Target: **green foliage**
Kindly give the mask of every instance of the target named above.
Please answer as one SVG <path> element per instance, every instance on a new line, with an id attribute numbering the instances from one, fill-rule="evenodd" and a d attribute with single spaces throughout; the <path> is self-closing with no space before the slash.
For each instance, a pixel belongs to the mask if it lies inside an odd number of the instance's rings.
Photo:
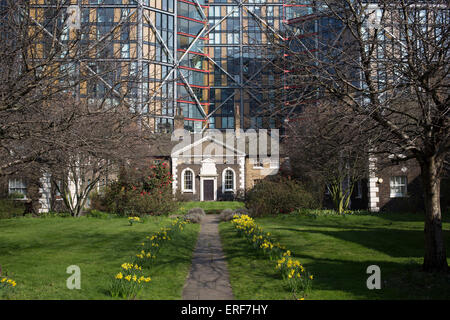
<path id="1" fill-rule="evenodd" d="M 300 208 L 314 208 L 318 207 L 318 203 L 310 193 L 306 190 L 304 186 L 297 181 L 281 177 L 276 180 L 264 180 L 256 184 L 252 189 L 248 191 L 245 204 L 253 216 L 261 216 L 267 214 L 280 214 L 289 213 Z"/>
<path id="2" fill-rule="evenodd" d="M 25 197 L 25 195 L 19 192 L 14 192 L 10 194 L 9 193 L 8 198 L 13 199 L 24 199 Z"/>
<path id="3" fill-rule="evenodd" d="M 177 202 L 173 199 L 172 190 L 172 177 L 170 172 L 165 163 L 164 163 L 141 169 L 122 169 L 118 180 L 108 185 L 102 193 L 98 194 L 94 194 L 91 198 L 91 208 L 101 211 L 113 212 L 123 216 L 130 216 L 159 215 L 166 214 L 175 210 L 177 206 Z"/>
<path id="4" fill-rule="evenodd" d="M 108 211 L 108 205 L 104 196 L 104 189 L 103 189 L 99 192 L 95 190 L 91 192 L 89 196 L 90 200 L 90 207 L 97 211 L 106 212 Z"/>
<path id="5" fill-rule="evenodd" d="M 111 218 L 111 215 L 106 212 L 101 211 L 99 210 L 93 209 L 88 212 L 87 217 L 97 218 L 102 219 L 107 219 Z"/>
<path id="6" fill-rule="evenodd" d="M 15 217 L 23 215 L 25 210 L 25 205 L 20 201 L 16 201 L 12 199 L 6 198 L 8 199 L 0 199 L 0 219 L 3 219 Z"/>
<path id="7" fill-rule="evenodd" d="M 328 216 L 343 216 L 354 215 L 352 216 L 361 215 L 369 215 L 374 214 L 366 210 L 347 210 L 343 211 L 340 215 L 337 211 L 334 210 L 326 209 L 317 210 L 319 209 L 303 209 L 303 208 L 293 212 L 292 215 L 307 216 L 313 218 Z"/>

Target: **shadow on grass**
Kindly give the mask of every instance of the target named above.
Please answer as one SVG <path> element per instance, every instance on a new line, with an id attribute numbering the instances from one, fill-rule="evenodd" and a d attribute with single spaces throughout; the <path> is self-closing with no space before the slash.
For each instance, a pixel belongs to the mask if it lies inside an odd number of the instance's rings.
<path id="1" fill-rule="evenodd" d="M 424 243 L 424 235 L 423 231 L 406 230 L 398 229 L 393 229 L 373 228 L 354 230 L 337 230 L 333 231 L 325 230 L 306 230 L 304 231 L 293 228 L 285 228 L 279 227 L 275 230 L 280 230 L 310 234 L 319 234 L 335 238 L 344 241 L 350 242 L 395 258 L 408 257 L 415 257 L 419 258 L 423 257 Z M 450 231 L 445 231 L 444 234 L 448 254 L 450 257 Z M 332 242 L 326 246 L 333 247 Z M 342 246 L 340 244 L 337 249 Z"/>
<path id="2" fill-rule="evenodd" d="M 412 258 L 400 261 L 384 260 L 382 257 L 361 252 L 345 260 L 337 253 L 336 258 L 321 257 L 305 254 L 294 246 L 288 247 L 295 253 L 301 253 L 294 256 L 302 261 L 306 261 L 305 268 L 314 275 L 313 290 L 310 299 L 450 299 L 450 275 L 429 274 L 421 272 L 422 243 L 417 231 L 392 230 L 386 234 L 384 229 L 374 229 L 376 230 L 358 231 L 343 231 L 329 232 L 307 230 L 308 233 L 323 234 L 347 241 L 357 243 L 369 248 L 380 251 L 397 258 Z M 256 251 L 244 238 L 239 237 L 235 231 L 224 227 L 222 233 L 222 238 L 228 237 L 224 249 L 228 260 L 236 270 L 238 264 L 242 272 L 247 273 L 255 281 L 263 282 L 264 281 L 281 280 L 281 276 L 273 271 L 277 261 L 268 261 L 268 257 Z M 372 274 L 367 274 L 367 268 L 371 265 L 378 265 L 381 270 L 382 290 L 369 290 L 366 285 L 368 277 Z M 409 248 L 412 241 L 415 248 Z M 283 288 L 281 281 L 278 288 Z M 335 249 L 343 248 L 342 244 Z M 401 243 L 397 242 L 401 238 Z M 288 244 L 285 240 L 283 244 Z"/>
<path id="3" fill-rule="evenodd" d="M 383 260 L 372 260 L 362 262 L 328 259 L 309 256 L 303 256 L 303 258 L 312 260 L 307 267 L 315 273 L 314 290 L 320 291 L 342 291 L 348 293 L 358 299 L 450 299 L 450 274 L 428 274 L 421 271 L 421 264 L 415 261 L 395 263 Z M 367 280 L 373 273 L 367 274 L 367 268 L 371 265 L 380 266 L 381 290 L 369 290 L 367 287 Z M 316 296 L 321 297 L 321 293 L 319 291 Z M 333 297 L 327 297 L 326 298 L 333 299 Z"/>

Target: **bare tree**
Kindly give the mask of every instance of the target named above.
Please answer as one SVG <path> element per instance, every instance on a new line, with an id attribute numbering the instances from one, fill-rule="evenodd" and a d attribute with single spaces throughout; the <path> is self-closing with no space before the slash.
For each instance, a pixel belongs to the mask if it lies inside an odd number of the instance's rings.
<path id="1" fill-rule="evenodd" d="M 442 228 L 442 220 L 440 204 L 440 183 L 450 148 L 449 125 L 449 31 L 450 25 L 449 6 L 447 1 L 415 1 L 409 0 L 385 1 L 341 0 L 316 0 L 311 12 L 297 15 L 295 19 L 289 20 L 285 36 L 268 31 L 272 44 L 272 56 L 279 57 L 273 61 L 274 70 L 278 70 L 279 91 L 286 90 L 289 101 L 277 104 L 283 107 L 277 111 L 295 118 L 294 109 L 306 104 L 312 105 L 321 100 L 334 100 L 351 112 L 352 117 L 360 121 L 370 154 L 380 160 L 389 159 L 393 162 L 415 159 L 420 164 L 425 203 L 425 251 L 423 269 L 427 271 L 448 271 Z"/>
<path id="2" fill-rule="evenodd" d="M 120 21 L 102 25 L 98 28 L 85 23 L 80 23 L 77 13 L 70 10 L 71 1 L 67 0 L 52 1 L 49 5 L 22 0 L 16 1 L 4 0 L 0 5 L 0 174 L 8 174 L 20 165 L 42 162 L 48 153 L 59 150 L 64 145 L 65 150 L 75 150 L 83 141 L 76 135 L 63 142 L 58 137 L 66 137 L 65 131 L 73 132 L 74 126 L 82 124 L 78 119 L 103 114 L 107 123 L 111 108 L 120 109 L 124 118 L 123 124 L 129 125 L 129 121 L 133 120 L 141 125 L 142 130 L 152 129 L 145 125 L 149 119 L 141 113 L 144 105 L 155 96 L 160 88 L 151 86 L 143 97 L 142 87 L 144 72 L 136 57 L 136 48 L 130 50 L 128 57 L 123 55 L 121 46 L 114 43 L 127 43 L 136 25 L 133 21 L 137 18 L 136 7 L 120 11 Z M 87 6 L 83 16 L 88 16 L 95 11 Z M 72 22 L 78 19 L 79 24 L 73 27 Z M 163 77 L 156 72 L 151 77 Z"/>
<path id="3" fill-rule="evenodd" d="M 79 216 L 87 200 L 89 193 L 103 176 L 112 169 L 131 160 L 142 161 L 148 150 L 148 143 L 159 138 L 150 132 L 154 130 L 147 125 L 148 115 L 141 113 L 144 104 L 156 95 L 160 88 L 151 86 L 142 97 L 143 70 L 137 60 L 135 49 L 130 49 L 129 58 L 123 56 L 122 48 L 113 43 L 127 42 L 133 33 L 132 26 L 137 16 L 136 7 L 120 11 L 120 21 L 94 28 L 87 23 L 70 24 L 81 17 L 70 10 L 71 1 L 65 0 L 52 1 L 48 6 L 22 0 L 16 1 L 4 0 L 0 5 L 0 174 L 7 175 L 27 167 L 35 169 L 37 177 L 47 172 L 52 174 L 52 181 L 73 216 Z M 90 16 L 93 9 L 86 6 L 84 15 Z M 150 77 L 163 77 L 155 71 Z"/>
<path id="4" fill-rule="evenodd" d="M 55 137 L 53 141 L 58 143 L 58 147 L 42 156 L 46 167 L 52 174 L 51 181 L 55 188 L 61 196 L 69 212 L 76 217 L 82 214 L 91 191 L 98 186 L 101 179 L 115 178 L 120 166 L 135 162 L 141 162 L 148 160 L 149 146 L 148 142 L 150 141 L 148 133 L 137 125 L 128 110 L 113 109 L 108 112 L 103 111 L 95 112 L 85 110 L 86 106 L 77 106 L 82 110 L 73 120 L 73 125 L 69 128 L 65 128 L 63 133 Z"/>
<path id="5" fill-rule="evenodd" d="M 357 181 L 367 177 L 368 166 L 367 161 L 366 142 L 362 137 L 360 124 L 357 119 L 348 119 L 350 113 L 336 103 L 328 102 L 328 104 L 319 104 L 304 108 L 301 116 L 288 125 L 288 133 L 286 141 L 287 149 L 293 171 L 300 173 L 302 179 L 306 179 L 313 184 L 321 184 L 327 188 L 331 197 L 335 210 L 340 214 L 347 210 L 350 204 L 350 199 Z M 324 192 L 324 188 L 319 188 L 318 192 Z"/>

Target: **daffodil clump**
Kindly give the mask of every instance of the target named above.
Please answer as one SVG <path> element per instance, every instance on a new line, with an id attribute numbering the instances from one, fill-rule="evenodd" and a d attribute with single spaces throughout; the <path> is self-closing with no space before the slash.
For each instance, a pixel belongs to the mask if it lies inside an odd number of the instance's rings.
<path id="1" fill-rule="evenodd" d="M 130 224 L 131 227 L 134 224 L 132 223 L 137 223 L 142 222 L 140 218 L 138 217 L 132 216 L 134 217 L 128 217 L 128 221 Z"/>
<path id="2" fill-rule="evenodd" d="M 313 276 L 306 271 L 299 261 L 291 258 L 291 252 L 277 242 L 276 244 L 272 239 L 270 233 L 265 233 L 255 222 L 252 218 L 247 215 L 235 215 L 231 221 L 239 234 L 247 239 L 253 246 L 256 250 L 261 250 L 272 259 L 277 259 L 277 264 L 276 269 L 280 270 L 284 279 L 292 291 L 295 298 L 300 293 L 304 295 L 311 289 L 312 285 Z"/>
<path id="3" fill-rule="evenodd" d="M 231 221 L 240 235 L 245 237 L 253 246 L 256 249 L 260 249 L 272 259 L 276 259 L 280 257 L 282 253 L 285 248 L 277 242 L 274 242 L 272 238 L 270 233 L 265 233 L 261 227 L 257 226 L 253 219 L 247 215 L 240 215 L 242 216 L 235 215 Z"/>
<path id="4" fill-rule="evenodd" d="M 280 270 L 282 274 L 284 280 L 285 280 L 295 296 L 300 292 L 304 294 L 303 295 L 310 291 L 312 285 L 313 275 L 310 275 L 304 268 L 300 261 L 291 258 L 291 253 L 288 249 L 283 255 L 283 257 L 277 261 L 277 265 L 276 268 Z"/>
<path id="5" fill-rule="evenodd" d="M 10 278 L 4 276 L 0 276 L 0 297 L 9 292 L 16 286 L 16 281 Z"/>
<path id="6" fill-rule="evenodd" d="M 121 266 L 121 271 L 115 275 L 111 286 L 110 291 L 112 297 L 120 297 L 126 299 L 131 299 L 136 297 L 143 288 L 143 285 L 151 281 L 151 278 L 143 274 L 142 267 L 136 264 L 130 263 L 123 263 Z"/>
<path id="7" fill-rule="evenodd" d="M 144 242 L 141 243 L 141 249 L 136 255 L 137 262 L 142 265 L 146 267 L 150 267 L 156 258 L 157 254 L 165 242 L 169 241 L 179 232 L 183 230 L 185 224 L 189 222 L 181 219 L 174 219 L 169 227 L 163 227 L 157 232 L 150 236 L 147 236 Z"/>
<path id="8" fill-rule="evenodd" d="M 144 275 L 143 270 L 150 267 L 163 243 L 172 239 L 176 236 L 176 234 L 184 229 L 184 225 L 188 223 L 187 221 L 179 219 L 173 219 L 170 226 L 162 228 L 151 236 L 147 236 L 145 241 L 141 243 L 140 251 L 133 257 L 134 261 L 133 263 L 123 263 L 121 266 L 121 271 L 115 275 L 110 288 L 111 297 L 120 297 L 126 299 L 132 299 L 136 297 L 143 288 L 145 284 L 151 281 L 150 277 Z"/>

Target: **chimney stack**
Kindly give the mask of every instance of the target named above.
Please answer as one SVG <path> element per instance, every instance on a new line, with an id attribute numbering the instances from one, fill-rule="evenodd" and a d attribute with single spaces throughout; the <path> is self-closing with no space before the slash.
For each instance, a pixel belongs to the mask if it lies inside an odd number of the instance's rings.
<path id="1" fill-rule="evenodd" d="M 234 121 L 235 123 L 235 128 L 236 136 L 239 136 L 239 132 L 241 128 L 240 110 L 240 104 L 235 104 L 235 111 L 234 109 L 235 115 Z"/>
<path id="2" fill-rule="evenodd" d="M 184 117 L 180 108 L 176 108 L 176 114 L 174 117 L 174 130 L 180 129 L 184 129 Z"/>

